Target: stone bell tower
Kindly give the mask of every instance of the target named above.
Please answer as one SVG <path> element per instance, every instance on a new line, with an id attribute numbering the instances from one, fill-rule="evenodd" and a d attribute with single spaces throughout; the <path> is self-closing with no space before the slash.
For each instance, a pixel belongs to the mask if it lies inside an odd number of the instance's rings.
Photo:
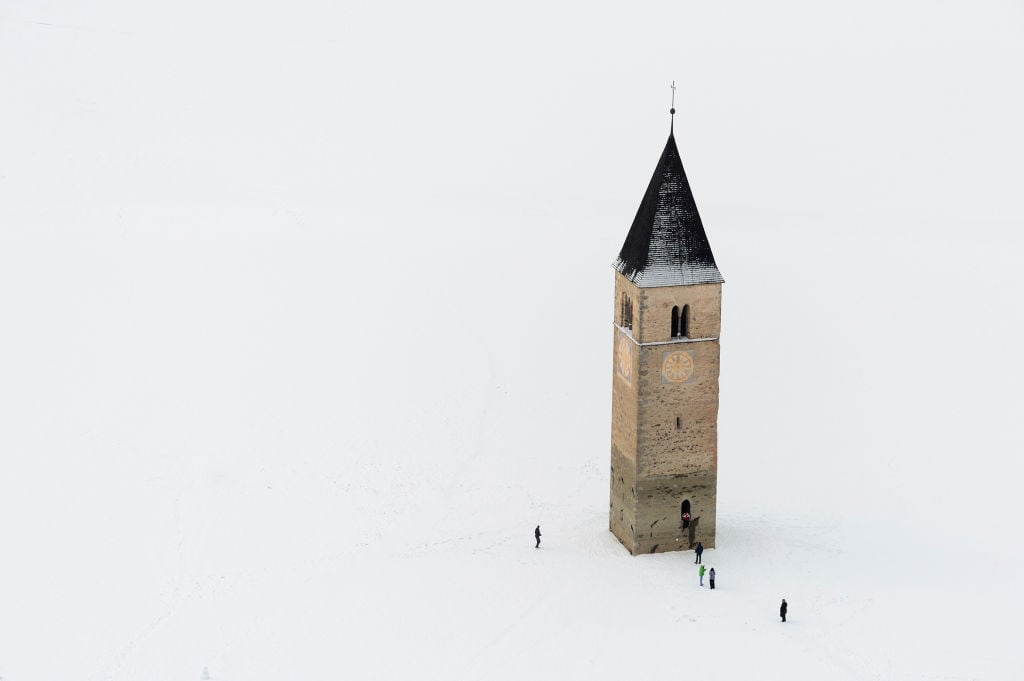
<path id="1" fill-rule="evenodd" d="M 700 540 L 707 549 L 715 544 L 721 299 L 722 277 L 716 265 L 674 140 L 672 131 L 615 264 L 615 302 L 611 458 L 610 529 L 632 554 L 692 549 Z"/>

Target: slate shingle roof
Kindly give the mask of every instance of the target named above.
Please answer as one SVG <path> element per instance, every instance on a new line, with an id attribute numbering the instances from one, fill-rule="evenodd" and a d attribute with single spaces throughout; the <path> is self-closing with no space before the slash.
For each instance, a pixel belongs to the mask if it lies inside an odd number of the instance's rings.
<path id="1" fill-rule="evenodd" d="M 717 267 L 683 167 L 673 134 L 669 135 L 667 143 L 618 257 L 614 264 L 614 268 L 639 287 L 648 287 L 716 283 L 722 283 L 723 279 Z"/>

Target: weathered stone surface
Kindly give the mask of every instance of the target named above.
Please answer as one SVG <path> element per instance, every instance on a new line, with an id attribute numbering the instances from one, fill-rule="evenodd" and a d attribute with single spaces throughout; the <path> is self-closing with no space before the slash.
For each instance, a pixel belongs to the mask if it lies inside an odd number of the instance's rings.
<path id="1" fill-rule="evenodd" d="M 717 429 L 720 353 L 719 345 L 721 284 L 640 288 L 616 273 L 616 323 L 614 331 L 610 513 L 610 530 L 633 554 L 691 549 L 700 540 L 707 548 L 715 545 L 717 486 Z M 672 307 L 689 306 L 688 337 L 672 337 Z M 690 502 L 691 526 L 682 528 L 682 502 Z"/>
<path id="2" fill-rule="evenodd" d="M 720 334 L 721 284 L 703 284 L 687 286 L 671 286 L 640 289 L 639 308 L 634 318 L 635 336 L 640 343 L 671 341 L 671 312 L 673 307 L 689 306 L 690 313 L 689 338 L 718 338 Z M 622 278 L 617 272 L 616 279 Z M 627 284 L 632 284 L 623 278 Z"/>
<path id="3" fill-rule="evenodd" d="M 643 477 L 717 470 L 717 435 L 719 344 L 717 340 L 681 344 L 646 346 L 640 347 L 637 426 L 638 432 L 637 455 L 638 474 Z M 681 383 L 664 383 L 661 371 L 664 353 L 679 350 L 688 353 L 692 358 L 693 367 L 691 379 Z"/>
<path id="4" fill-rule="evenodd" d="M 716 485 L 717 475 L 713 472 L 698 472 L 692 474 L 657 476 L 642 478 L 637 482 L 637 509 L 634 523 L 639 531 L 631 551 L 635 553 L 650 553 L 656 544 L 656 552 L 692 549 L 699 540 L 708 548 L 714 546 L 715 535 Z M 681 519 L 681 505 L 684 500 L 690 501 L 691 522 L 689 528 L 683 529 Z"/>
<path id="5" fill-rule="evenodd" d="M 619 540 L 632 551 L 635 546 L 635 520 L 637 499 L 636 486 L 636 469 L 633 460 L 625 458 L 613 445 L 611 471 L 610 520 L 609 527 Z"/>

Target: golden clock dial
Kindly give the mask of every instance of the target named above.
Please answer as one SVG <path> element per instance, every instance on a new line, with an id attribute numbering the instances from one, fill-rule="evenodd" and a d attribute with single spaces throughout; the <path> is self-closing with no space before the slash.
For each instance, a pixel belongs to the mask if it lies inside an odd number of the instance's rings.
<path id="1" fill-rule="evenodd" d="M 684 351 L 674 351 L 666 354 L 663 359 L 662 372 L 662 376 L 666 381 L 675 383 L 687 381 L 692 375 L 693 371 L 693 361 L 691 355 Z"/>
<path id="2" fill-rule="evenodd" d="M 625 378 L 628 383 L 631 379 L 632 365 L 632 347 L 630 341 L 624 336 L 620 336 L 617 348 L 617 369 L 619 374 Z"/>

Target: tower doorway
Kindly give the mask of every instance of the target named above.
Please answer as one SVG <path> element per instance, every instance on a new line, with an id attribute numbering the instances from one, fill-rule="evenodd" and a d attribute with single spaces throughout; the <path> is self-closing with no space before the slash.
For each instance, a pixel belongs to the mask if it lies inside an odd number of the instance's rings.
<path id="1" fill-rule="evenodd" d="M 684 499 L 681 503 L 680 511 L 681 515 L 681 524 L 688 543 L 688 548 L 692 549 L 696 543 L 696 532 L 699 520 L 699 517 L 691 517 L 691 504 L 689 499 Z"/>

